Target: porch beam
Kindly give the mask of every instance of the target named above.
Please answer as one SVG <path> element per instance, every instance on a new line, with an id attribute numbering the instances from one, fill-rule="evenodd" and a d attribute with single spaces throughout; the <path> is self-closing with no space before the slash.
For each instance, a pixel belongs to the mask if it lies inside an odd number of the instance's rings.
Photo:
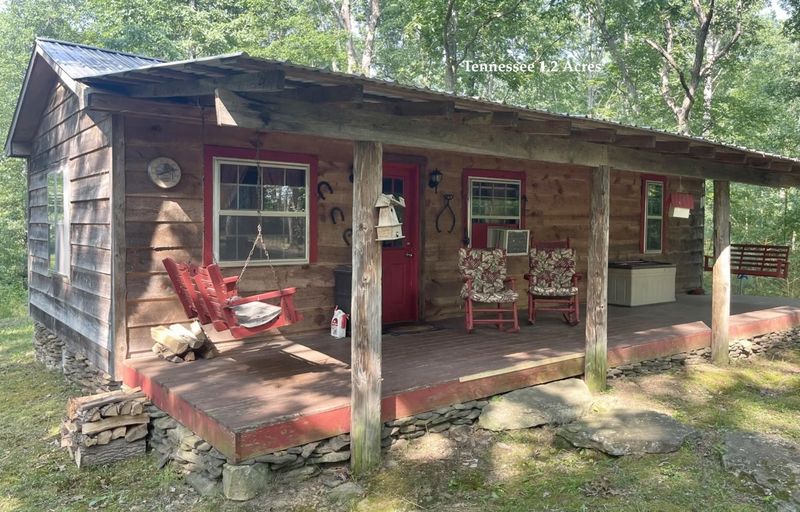
<path id="1" fill-rule="evenodd" d="M 572 123 L 568 120 L 538 120 L 520 119 L 515 129 L 523 133 L 568 136 L 571 134 Z"/>
<path id="2" fill-rule="evenodd" d="M 285 75 L 283 71 L 275 70 L 266 72 L 242 73 L 220 78 L 206 78 L 183 80 L 174 80 L 168 82 L 129 86 L 124 88 L 125 94 L 134 97 L 160 98 L 167 97 L 196 96 L 213 94 L 215 89 L 223 85 L 230 90 L 239 91 L 278 91 L 283 89 Z"/>
<path id="3" fill-rule="evenodd" d="M 645 135 L 624 135 L 618 134 L 614 143 L 619 146 L 635 148 L 646 148 L 651 149 L 656 147 L 656 140 L 655 136 Z"/>
<path id="4" fill-rule="evenodd" d="M 439 116 L 449 119 L 453 117 L 455 110 L 455 103 L 452 101 L 398 101 L 394 102 L 364 103 L 361 107 L 367 110 L 402 116 L 418 117 Z"/>
<path id="5" fill-rule="evenodd" d="M 585 381 L 591 392 L 600 392 L 606 388 L 608 362 L 607 343 L 607 294 L 609 231 L 610 185 L 610 167 L 600 166 L 592 172 L 591 187 L 591 208 L 587 281 L 585 367 Z"/>
<path id="6" fill-rule="evenodd" d="M 690 149 L 690 143 L 687 141 L 661 141 L 657 140 L 655 145 L 655 149 L 660 152 L 671 153 L 688 154 Z"/>
<path id="7" fill-rule="evenodd" d="M 643 150 L 590 143 L 567 138 L 519 133 L 492 126 L 470 127 L 433 117 L 423 124 L 414 119 L 330 105 L 324 110 L 308 103 L 285 101 L 271 103 L 253 101 L 230 91 L 218 89 L 215 101 L 218 125 L 304 134 L 350 140 L 373 140 L 385 144 L 465 153 L 594 167 L 608 165 L 619 170 L 691 177 L 728 180 L 767 186 L 800 186 L 800 176 L 753 169 L 743 166 L 676 156 L 667 158 L 660 154 Z"/>
<path id="8" fill-rule="evenodd" d="M 354 146 L 354 159 L 352 259 L 352 295 L 351 314 L 352 330 L 351 353 L 351 465 L 353 473 L 357 475 L 363 474 L 379 464 L 381 453 L 381 366 L 382 336 L 381 332 L 382 272 L 381 260 L 382 252 L 380 243 L 376 242 L 377 215 L 375 205 L 381 191 L 382 175 L 382 144 L 377 142 L 355 141 Z"/>
<path id="9" fill-rule="evenodd" d="M 279 100 L 286 100 L 303 102 L 307 102 L 312 104 L 329 103 L 359 103 L 363 101 L 364 97 L 363 86 L 356 84 L 351 85 L 346 85 L 324 86 L 314 85 L 299 87 L 292 89 L 278 90 L 273 93 L 266 91 L 258 91 L 265 93 L 260 95 L 256 92 L 252 97 L 258 101 L 262 101 L 273 102 Z"/>
<path id="10" fill-rule="evenodd" d="M 731 287 L 730 262 L 730 186 L 729 181 L 714 181 L 713 200 L 714 262 L 712 274 L 712 304 L 711 353 L 712 363 L 719 365 L 725 365 L 729 363 L 729 330 Z"/>

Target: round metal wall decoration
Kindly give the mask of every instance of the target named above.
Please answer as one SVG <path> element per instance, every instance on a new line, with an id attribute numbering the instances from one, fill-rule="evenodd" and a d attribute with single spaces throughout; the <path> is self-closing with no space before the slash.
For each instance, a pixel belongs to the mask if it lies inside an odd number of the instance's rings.
<path id="1" fill-rule="evenodd" d="M 166 157 L 159 157 L 150 161 L 148 165 L 148 174 L 152 182 L 157 186 L 164 189 L 168 189 L 176 186 L 180 181 L 182 173 L 180 166 L 173 159 Z"/>

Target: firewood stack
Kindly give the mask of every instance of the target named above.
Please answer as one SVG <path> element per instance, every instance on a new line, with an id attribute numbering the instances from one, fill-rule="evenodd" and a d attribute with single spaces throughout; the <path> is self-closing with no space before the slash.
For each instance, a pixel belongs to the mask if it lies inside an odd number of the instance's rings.
<path id="1" fill-rule="evenodd" d="M 148 400 L 138 387 L 127 392 L 120 390 L 69 399 L 67 409 L 67 417 L 61 425 L 61 446 L 68 448 L 78 467 L 107 463 L 128 458 L 145 452 L 148 429 L 149 415 L 143 411 Z"/>
<path id="2" fill-rule="evenodd" d="M 175 363 L 193 361 L 199 358 L 210 359 L 216 356 L 217 352 L 213 344 L 206 336 L 199 323 L 195 321 L 187 328 L 180 324 L 174 324 L 167 327 L 161 326 L 151 327 L 151 336 L 154 341 L 152 348 L 153 353 L 166 360 Z"/>

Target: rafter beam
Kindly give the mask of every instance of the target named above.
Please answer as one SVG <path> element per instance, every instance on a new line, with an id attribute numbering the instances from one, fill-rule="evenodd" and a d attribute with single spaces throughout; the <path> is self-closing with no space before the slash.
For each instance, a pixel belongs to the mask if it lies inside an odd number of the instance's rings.
<path id="1" fill-rule="evenodd" d="M 690 144 L 688 141 L 656 141 L 655 149 L 660 152 L 668 153 L 689 154 Z"/>
<path id="2" fill-rule="evenodd" d="M 491 121 L 491 126 L 502 127 L 516 127 L 519 121 L 519 116 L 518 112 L 510 111 L 499 111 L 495 112 L 492 112 Z"/>
<path id="3" fill-rule="evenodd" d="M 790 174 L 759 171 L 743 166 L 676 156 L 669 158 L 651 151 L 596 144 L 570 139 L 541 135 L 524 134 L 489 126 L 480 129 L 434 118 L 422 123 L 412 118 L 376 113 L 333 105 L 323 109 L 308 103 L 285 101 L 277 103 L 268 103 L 253 101 L 233 92 L 220 89 L 216 95 L 216 118 L 219 125 L 311 135 L 349 140 L 371 140 L 397 146 L 459 152 L 464 153 L 594 167 L 607 165 L 620 170 L 713 179 L 722 179 L 769 186 L 800 185 L 800 178 Z"/>
<path id="4" fill-rule="evenodd" d="M 229 90 L 238 91 L 276 91 L 284 89 L 284 71 L 267 71 L 254 73 L 242 73 L 222 78 L 204 78 L 184 80 L 175 80 L 144 85 L 131 86 L 124 88 L 124 93 L 132 97 L 149 98 L 156 98 L 194 96 L 213 94 L 216 88 L 223 86 Z"/>
<path id="5" fill-rule="evenodd" d="M 654 136 L 648 135 L 636 135 L 618 134 L 614 143 L 619 146 L 637 148 L 646 148 L 651 149 L 656 147 L 656 140 Z"/>
<path id="6" fill-rule="evenodd" d="M 744 163 L 746 156 L 744 153 L 717 151 L 715 155 L 715 158 L 720 161 L 731 163 Z"/>
<path id="7" fill-rule="evenodd" d="M 705 158 L 710 159 L 714 158 L 716 152 L 716 148 L 712 146 L 706 146 L 694 145 L 690 146 L 689 153 L 691 155 L 700 158 Z"/>
<path id="8" fill-rule="evenodd" d="M 364 103 L 362 107 L 366 110 L 402 116 L 416 117 L 441 116 L 449 119 L 453 117 L 455 106 L 454 102 L 450 101 L 399 101 L 395 102 Z"/>
<path id="9" fill-rule="evenodd" d="M 350 85 L 322 86 L 315 85 L 290 89 L 286 89 L 278 92 L 257 96 L 248 96 L 257 100 L 272 102 L 285 100 L 314 103 L 360 103 L 364 100 L 363 86 L 359 84 L 354 84 Z"/>
<path id="10" fill-rule="evenodd" d="M 572 123 L 568 120 L 536 120 L 520 119 L 516 127 L 516 130 L 523 133 L 568 136 L 571 134 Z"/>
<path id="11" fill-rule="evenodd" d="M 613 143 L 616 139 L 617 135 L 615 130 L 611 129 L 588 129 L 584 130 L 574 130 L 572 134 L 573 137 L 579 140 L 588 142 L 605 143 Z"/>

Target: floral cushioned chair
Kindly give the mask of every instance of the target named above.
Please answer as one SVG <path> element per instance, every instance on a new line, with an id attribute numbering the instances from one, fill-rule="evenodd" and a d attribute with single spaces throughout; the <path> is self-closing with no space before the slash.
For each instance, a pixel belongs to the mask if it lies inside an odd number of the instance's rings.
<path id="1" fill-rule="evenodd" d="M 511 323 L 513 332 L 519 331 L 519 326 L 516 305 L 518 295 L 514 288 L 514 279 L 507 278 L 506 255 L 502 249 L 467 249 L 461 248 L 459 252 L 459 270 L 464 283 L 461 290 L 461 297 L 465 302 L 467 332 L 471 333 L 476 324 L 495 324 L 501 329 L 505 323 Z M 477 312 L 495 314 L 494 318 L 475 319 L 473 314 Z M 474 303 L 496 304 L 496 308 L 484 308 L 476 309 Z M 505 313 L 510 313 L 512 318 L 505 318 Z"/>
<path id="2" fill-rule="evenodd" d="M 538 247 L 534 245 L 529 254 L 529 273 L 525 275 L 525 279 L 529 281 L 528 298 L 528 320 L 532 325 L 535 321 L 537 310 L 537 303 L 543 303 L 550 306 L 539 310 L 562 312 L 566 322 L 573 326 L 577 325 L 580 321 L 580 309 L 578 297 L 578 285 L 581 275 L 575 271 L 576 265 L 576 254 L 574 249 L 568 247 L 568 241 L 566 247 Z"/>

